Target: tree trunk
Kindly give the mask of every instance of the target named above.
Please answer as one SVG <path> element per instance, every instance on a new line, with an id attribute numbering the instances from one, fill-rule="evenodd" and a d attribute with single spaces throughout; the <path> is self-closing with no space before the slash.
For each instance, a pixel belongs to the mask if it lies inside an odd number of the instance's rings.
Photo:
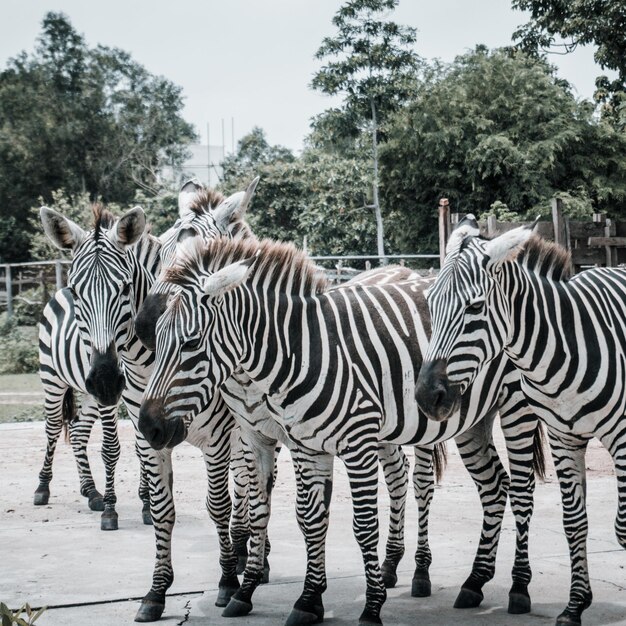
<path id="1" fill-rule="evenodd" d="M 375 214 L 377 229 L 377 254 L 382 257 L 385 254 L 384 249 L 384 233 L 382 217 L 379 200 L 378 158 L 377 141 L 377 119 L 375 102 L 373 98 L 370 98 L 371 109 L 372 113 L 372 148 L 373 170 L 373 180 L 372 184 L 373 198 L 373 206 Z M 386 259 L 380 259 L 381 264 L 386 265 Z"/>

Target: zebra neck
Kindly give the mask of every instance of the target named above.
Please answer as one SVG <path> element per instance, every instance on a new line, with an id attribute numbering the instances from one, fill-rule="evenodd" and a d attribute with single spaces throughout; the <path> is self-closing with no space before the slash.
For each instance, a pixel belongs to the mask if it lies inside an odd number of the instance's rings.
<path id="1" fill-rule="evenodd" d="M 282 293 L 268 292 L 261 288 L 244 291 L 247 295 L 245 304 L 230 309 L 243 311 L 242 320 L 243 349 L 242 370 L 266 393 L 273 396 L 285 394 L 296 384 L 300 383 L 308 368 L 309 355 L 314 348 L 312 339 L 320 334 L 316 332 L 316 311 L 320 304 L 315 296 L 305 297 Z"/>
<path id="2" fill-rule="evenodd" d="M 544 387 L 548 390 L 555 383 L 554 368 L 558 366 L 559 372 L 567 372 L 576 366 L 576 336 L 580 327 L 580 318 L 573 306 L 568 283 L 555 281 L 531 271 L 516 263 L 511 265 L 511 270 L 505 283 L 504 298 L 509 301 L 496 306 L 509 312 L 507 322 L 509 334 L 505 344 L 505 351 L 516 367 L 522 371 L 525 379 L 531 383 L 533 387 Z"/>

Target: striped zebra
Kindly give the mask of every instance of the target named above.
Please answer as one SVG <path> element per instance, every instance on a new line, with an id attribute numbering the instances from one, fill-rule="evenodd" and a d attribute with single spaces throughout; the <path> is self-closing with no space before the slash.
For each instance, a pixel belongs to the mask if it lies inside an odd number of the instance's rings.
<path id="1" fill-rule="evenodd" d="M 42 209 L 42 219 L 46 233 L 57 246 L 74 251 L 69 276 L 69 292 L 73 305 L 73 317 L 67 314 L 56 327 L 68 333 L 74 343 L 58 343 L 54 349 L 75 347 L 73 359 L 61 368 L 61 360 L 52 360 L 54 373 L 66 375 L 68 385 L 76 384 L 80 390 L 89 393 L 106 405 L 114 405 L 121 396 L 136 427 L 139 403 L 153 360 L 152 352 L 146 349 L 136 336 L 133 320 L 154 280 L 155 271 L 152 262 L 144 266 L 140 262 L 143 246 L 160 247 L 160 242 L 145 233 L 145 216 L 140 209 L 132 210 L 118 221 L 105 210 L 97 209 L 94 228 L 87 232 L 54 211 Z M 185 435 L 188 441 L 203 451 L 208 477 L 207 509 L 217 527 L 222 571 L 220 593 L 229 597 L 239 585 L 235 571 L 236 560 L 229 537 L 230 499 L 228 491 L 228 470 L 230 458 L 230 434 L 233 428 L 232 417 L 219 397 L 205 407 L 213 428 L 206 428 L 200 418 Z M 163 611 L 166 591 L 172 583 L 171 540 L 175 517 L 172 489 L 171 450 L 155 452 L 138 432 L 137 445 L 148 485 L 151 517 L 154 525 L 157 551 L 152 587 L 143 600 L 136 617 L 136 621 L 152 621 L 159 618 Z M 105 514 L 111 510 L 105 493 Z M 61 332 L 55 338 L 63 340 L 65 336 Z"/>
<path id="2" fill-rule="evenodd" d="M 626 270 L 598 267 L 571 277 L 571 257 L 565 250 L 532 234 L 532 228 L 521 227 L 490 240 L 481 237 L 473 216 L 469 216 L 456 235 L 452 235 L 440 277 L 430 292 L 429 303 L 433 318 L 433 338 L 420 378 L 418 400 L 433 420 L 446 420 L 459 395 L 503 350 L 522 374 L 522 388 L 532 408 L 547 427 L 560 486 L 563 509 L 563 522 L 572 561 L 569 603 L 557 619 L 557 625 L 581 624 L 581 614 L 592 602 L 586 547 L 588 529 L 585 482 L 585 452 L 590 438 L 597 437 L 613 457 L 618 484 L 618 510 L 614 526 L 619 545 L 626 549 L 626 288 Z"/>
<path id="3" fill-rule="evenodd" d="M 459 606 L 476 606 L 482 597 L 482 585 L 492 577 L 497 541 L 508 488 L 508 476 L 499 462 L 491 440 L 491 425 L 498 406 L 525 414 L 518 421 L 518 439 L 511 442 L 512 456 L 525 457 L 525 463 L 518 463 L 514 481 L 519 490 L 514 503 L 518 534 L 509 609 L 512 613 L 530 610 L 527 586 L 531 576 L 527 545 L 534 479 L 530 461 L 537 423 L 522 401 L 519 390 L 519 377 L 502 357 L 481 376 L 464 397 L 463 410 L 445 424 L 439 426 L 418 413 L 414 395 L 415 382 L 429 338 L 418 309 L 425 306 L 422 287 L 414 280 L 373 286 L 354 284 L 329 291 L 321 273 L 292 246 L 269 241 L 217 240 L 204 247 L 190 242 L 183 260 L 165 272 L 165 280 L 175 285 L 165 313 L 157 320 L 156 364 L 141 406 L 139 428 L 156 449 L 173 444 L 184 432 L 194 411 L 215 396 L 220 385 L 234 399 L 266 415 L 250 427 L 271 433 L 282 430 L 295 445 L 298 520 L 307 545 L 307 569 L 304 587 L 287 624 L 306 623 L 323 618 L 322 594 L 326 587 L 324 541 L 332 481 L 332 456 L 339 456 L 346 466 L 352 490 L 355 535 L 363 553 L 367 585 L 366 604 L 360 623 L 380 623 L 380 612 L 386 593 L 378 564 L 377 469 L 379 440 L 427 447 L 455 436 L 472 464 L 486 511 L 481 542 L 472 571 L 457 600 Z M 249 597 L 239 597 L 247 582 L 230 601 L 249 603 Z M 238 395 L 242 388 L 250 392 L 250 402 Z M 514 390 L 516 380 L 518 389 L 507 396 L 505 382 Z"/>
<path id="4" fill-rule="evenodd" d="M 117 427 L 117 406 L 132 370 L 125 372 L 130 362 L 146 360 L 147 351 L 137 344 L 129 345 L 129 327 L 132 323 L 133 310 L 142 299 L 149 285 L 144 275 L 156 272 L 160 244 L 153 236 L 143 236 L 145 217 L 139 207 L 130 211 L 114 224 L 111 216 L 99 205 L 93 205 L 94 219 L 97 225 L 92 238 L 100 240 L 100 246 L 117 250 L 111 265 L 107 270 L 112 278 L 113 288 L 121 290 L 120 305 L 106 312 L 118 330 L 115 336 L 98 334 L 103 316 L 90 306 L 90 295 L 84 292 L 85 284 L 78 265 L 73 262 L 69 276 L 69 288 L 60 289 L 45 307 L 39 329 L 40 375 L 45 394 L 44 405 L 46 420 L 47 447 L 34 500 L 35 505 L 48 504 L 54 452 L 64 422 L 69 424 L 69 435 L 79 472 L 81 494 L 87 497 L 90 509 L 102 511 L 101 526 L 102 530 L 115 530 L 118 526 L 118 518 L 115 508 L 114 474 L 120 451 Z M 46 232 L 57 247 L 67 250 L 77 250 L 87 239 L 84 231 L 52 210 L 42 207 L 41 218 Z M 106 481 L 104 497 L 96 490 L 87 455 L 87 443 L 94 423 L 99 417 L 102 422 L 103 437 L 102 450 Z M 143 502 L 144 523 L 151 523 L 148 490 L 144 472 L 140 471 L 139 495 Z M 86 394 L 77 416 L 75 407 L 74 390 Z"/>
<path id="5" fill-rule="evenodd" d="M 234 448 L 231 463 L 234 480 L 234 503 L 231 521 L 231 538 L 239 560 L 240 573 L 248 566 L 244 587 L 254 588 L 259 582 L 267 582 L 269 570 L 267 559 L 270 545 L 266 535 L 270 504 L 269 475 L 259 478 L 258 467 L 270 467 L 279 438 L 260 437 L 249 429 L 244 438 L 240 432 L 233 433 L 237 440 L 243 440 L 248 451 L 246 456 L 243 448 Z M 205 242 L 210 241 L 223 234 L 233 238 L 253 238 L 252 234 L 243 216 L 258 182 L 257 177 L 244 193 L 236 194 L 215 210 L 223 197 L 212 190 L 203 188 L 191 181 L 182 186 L 180 200 L 180 219 L 162 238 L 161 260 L 164 268 L 174 262 L 176 249 L 181 243 L 193 237 Z M 407 490 L 408 461 L 400 447 L 381 444 L 379 454 L 391 503 L 389 531 L 383 571 L 386 586 L 393 587 L 397 581 L 396 568 L 404 553 L 404 514 Z M 434 487 L 433 474 L 433 461 L 439 475 L 443 461 L 441 453 L 433 455 L 433 449 L 417 450 L 415 456 L 414 483 L 420 507 L 421 540 L 416 553 L 417 567 L 426 573 L 413 581 L 413 594 L 421 596 L 430 594 L 430 584 L 427 573 L 430 557 L 426 531 L 429 505 Z M 141 308 L 135 320 L 137 333 L 143 343 L 151 349 L 155 347 L 154 326 L 164 307 L 171 286 L 157 281 Z M 361 281 L 371 280 L 379 282 L 408 275 L 410 271 L 403 268 L 394 268 L 362 275 Z M 253 509 L 254 520 L 251 538 L 249 506 Z M 251 476 L 255 477 L 252 500 L 249 495 Z M 247 563 L 248 553 L 246 543 L 250 538 L 252 557 Z M 259 580 L 258 565 L 263 563 L 263 575 Z M 233 207 L 243 194 L 243 199 L 234 211 Z M 224 603 L 222 595 L 218 600 L 218 607 Z M 206 420 L 205 427 L 211 427 L 210 421 Z M 241 611 L 231 607 L 229 611 Z"/>

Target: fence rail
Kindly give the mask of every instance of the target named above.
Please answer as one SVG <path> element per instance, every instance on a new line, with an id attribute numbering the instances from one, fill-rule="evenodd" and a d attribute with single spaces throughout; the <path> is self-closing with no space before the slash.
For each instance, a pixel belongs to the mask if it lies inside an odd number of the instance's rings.
<path id="1" fill-rule="evenodd" d="M 0 279 L 0 309 L 6 310 L 8 317 L 12 317 L 14 310 L 14 303 L 16 298 L 20 298 L 22 293 L 30 289 L 40 287 L 42 292 L 41 300 L 43 304 L 49 299 L 50 291 L 62 288 L 66 282 L 66 267 L 70 265 L 70 260 L 59 259 L 48 261 L 39 261 L 19 263 L 0 264 L 0 271 L 3 275 Z"/>
<path id="2" fill-rule="evenodd" d="M 67 269 L 71 261 L 63 259 L 5 264 L 0 264 L 0 311 L 6 310 L 8 318 L 13 316 L 16 299 L 24 298 L 21 294 L 29 289 L 41 287 L 41 302 L 42 306 L 48 301 L 53 292 L 65 286 Z M 398 262 L 402 264 L 406 261 L 419 260 L 425 260 L 436 261 L 440 256 L 436 254 L 407 254 L 403 255 L 348 255 L 344 256 L 318 255 L 310 257 L 314 262 L 327 264 L 334 262 L 334 267 L 324 267 L 329 279 L 333 283 L 339 283 L 350 279 L 364 270 L 349 267 L 349 263 L 357 261 L 362 262 L 366 269 L 370 269 L 373 263 Z"/>

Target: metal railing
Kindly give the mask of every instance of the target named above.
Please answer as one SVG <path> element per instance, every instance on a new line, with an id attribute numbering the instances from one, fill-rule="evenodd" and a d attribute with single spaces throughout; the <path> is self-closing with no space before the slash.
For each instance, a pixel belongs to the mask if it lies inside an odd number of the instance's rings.
<path id="1" fill-rule="evenodd" d="M 0 290 L 0 305 L 6 306 L 7 316 L 12 317 L 14 310 L 15 289 L 18 297 L 24 287 L 46 286 L 48 282 L 53 283 L 57 291 L 65 285 L 63 266 L 69 265 L 71 261 L 63 259 L 49 261 L 38 261 L 18 263 L 0 264 L 0 271 L 4 271 L 4 290 Z M 54 281 L 47 276 L 52 273 L 46 270 L 54 265 Z M 43 268 L 36 274 L 31 271 L 39 267 Z"/>

